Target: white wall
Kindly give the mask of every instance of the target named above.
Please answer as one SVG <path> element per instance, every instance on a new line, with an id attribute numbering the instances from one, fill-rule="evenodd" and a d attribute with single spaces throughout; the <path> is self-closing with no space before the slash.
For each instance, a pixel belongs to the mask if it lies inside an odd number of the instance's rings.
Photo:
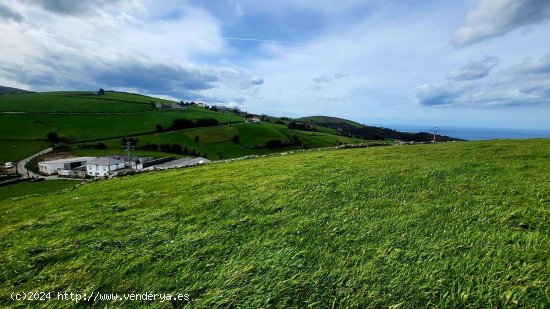
<path id="1" fill-rule="evenodd" d="M 63 169 L 64 167 L 64 163 L 39 163 L 39 172 L 45 174 L 49 175 L 56 174 L 58 169 Z"/>
<path id="2" fill-rule="evenodd" d="M 125 163 L 123 163 L 117 164 L 113 164 L 109 166 L 95 165 L 86 165 L 86 173 L 88 176 L 95 177 L 103 177 L 107 176 L 110 172 L 115 171 L 119 169 L 121 169 L 125 167 Z"/>

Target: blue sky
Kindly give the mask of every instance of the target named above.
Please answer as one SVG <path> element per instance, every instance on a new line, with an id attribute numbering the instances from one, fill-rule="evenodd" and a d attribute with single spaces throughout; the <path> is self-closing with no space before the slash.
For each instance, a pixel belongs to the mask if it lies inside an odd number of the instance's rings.
<path id="1" fill-rule="evenodd" d="M 136 92 L 185 100 L 199 100 L 216 105 L 234 105 L 251 112 L 283 116 L 332 115 L 374 125 L 404 125 L 550 129 L 550 0 L 471 0 L 467 1 L 297 0 L 260 1 L 247 0 L 185 1 L 113 0 L 82 1 L 62 0 L 0 0 L 0 84 L 39 91 L 89 89 L 103 88 Z"/>

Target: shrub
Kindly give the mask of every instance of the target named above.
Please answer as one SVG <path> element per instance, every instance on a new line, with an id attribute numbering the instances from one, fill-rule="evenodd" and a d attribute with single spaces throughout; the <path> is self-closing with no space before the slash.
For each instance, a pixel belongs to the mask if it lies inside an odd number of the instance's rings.
<path id="1" fill-rule="evenodd" d="M 281 140 L 275 139 L 277 140 L 271 140 L 266 143 L 266 147 L 269 148 L 278 148 L 284 146 L 283 142 Z"/>
<path id="2" fill-rule="evenodd" d="M 47 135 L 48 141 L 53 142 L 51 143 L 55 143 L 59 142 L 59 137 L 57 132 L 49 132 Z"/>

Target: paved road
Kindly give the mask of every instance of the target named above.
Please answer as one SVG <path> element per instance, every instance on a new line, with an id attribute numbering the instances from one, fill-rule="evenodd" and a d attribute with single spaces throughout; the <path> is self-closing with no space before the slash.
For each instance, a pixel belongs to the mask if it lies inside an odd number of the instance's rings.
<path id="1" fill-rule="evenodd" d="M 54 149 L 50 147 L 22 160 L 17 163 L 17 169 L 18 173 L 24 177 L 35 178 L 55 179 L 58 177 L 47 176 L 49 177 L 42 176 L 26 169 L 25 166 L 29 161 L 38 156 L 51 152 Z"/>

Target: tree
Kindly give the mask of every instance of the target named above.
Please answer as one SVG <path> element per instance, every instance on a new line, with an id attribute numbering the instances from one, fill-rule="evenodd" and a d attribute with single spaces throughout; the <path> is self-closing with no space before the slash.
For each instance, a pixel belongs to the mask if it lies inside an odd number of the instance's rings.
<path id="1" fill-rule="evenodd" d="M 171 147 L 171 152 L 176 153 L 182 153 L 182 149 L 181 145 L 177 144 L 173 144 Z"/>
<path id="2" fill-rule="evenodd" d="M 59 142 L 59 138 L 58 133 L 54 132 L 49 132 L 47 135 L 48 141 L 53 142 L 51 143 L 55 143 Z"/>
<path id="3" fill-rule="evenodd" d="M 266 147 L 269 148 L 278 148 L 284 146 L 283 142 L 281 140 L 275 139 L 276 140 L 271 140 L 266 143 Z"/>
<path id="4" fill-rule="evenodd" d="M 130 145 L 135 146 L 137 145 L 138 139 L 136 138 L 131 138 L 133 137 L 127 138 L 125 137 L 121 139 L 121 144 L 122 146 L 126 146 L 127 142 L 130 142 Z"/>
<path id="5" fill-rule="evenodd" d="M 99 95 L 104 95 L 105 93 L 104 89 L 102 88 L 100 88 L 97 93 Z"/>
<path id="6" fill-rule="evenodd" d="M 192 128 L 196 125 L 190 120 L 186 119 L 180 119 L 174 119 L 172 125 L 167 129 L 170 130 L 178 130 L 183 129 Z"/>

